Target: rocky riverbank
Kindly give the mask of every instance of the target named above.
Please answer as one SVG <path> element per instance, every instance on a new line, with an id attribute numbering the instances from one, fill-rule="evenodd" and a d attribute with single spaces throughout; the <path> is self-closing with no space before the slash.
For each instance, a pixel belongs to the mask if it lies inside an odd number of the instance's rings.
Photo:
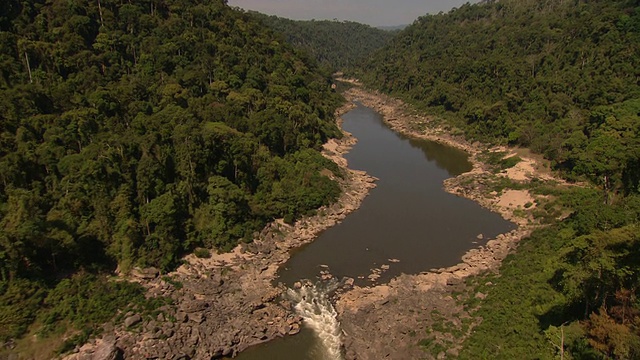
<path id="1" fill-rule="evenodd" d="M 133 313 L 123 314 L 124 323 L 116 327 L 106 327 L 103 337 L 79 349 L 67 359 L 110 359 L 123 354 L 126 358 L 167 359 L 205 359 L 230 357 L 249 347 L 278 337 L 296 334 L 300 329 L 302 319 L 295 315 L 290 304 L 280 299 L 284 289 L 273 287 L 272 282 L 280 265 L 288 260 L 290 250 L 314 240 L 319 232 L 338 223 L 359 206 L 374 184 L 375 179 L 363 172 L 348 169 L 344 155 L 357 140 L 346 133 L 341 140 L 332 140 L 325 144 L 323 154 L 337 163 L 345 173 L 344 179 L 338 179 L 344 192 L 337 204 L 319 209 L 318 215 L 300 220 L 292 226 L 278 220 L 266 227 L 251 244 L 244 244 L 228 254 L 216 254 L 206 260 L 190 255 L 177 271 L 162 276 L 152 269 L 134 272 L 134 277 L 149 288 L 149 296 L 172 298 L 174 305 L 162 306 L 154 317 Z M 524 182 L 541 177 L 535 161 L 527 158 L 504 173 L 492 173 L 478 158 L 484 150 L 480 144 L 471 144 L 440 127 L 428 118 L 413 114 L 403 102 L 355 87 L 345 94 L 350 101 L 359 101 L 382 114 L 385 120 L 394 130 L 410 136 L 437 141 L 466 150 L 471 156 L 473 171 L 445 181 L 447 191 L 470 198 L 519 224 L 518 229 L 489 240 L 485 246 L 470 250 L 458 265 L 444 269 L 436 269 L 416 275 L 402 275 L 383 285 L 375 286 L 376 276 L 369 277 L 373 286 L 352 288 L 352 278 L 334 297 L 344 333 L 345 349 L 347 359 L 401 359 L 430 357 L 417 343 L 423 337 L 419 334 L 443 319 L 463 332 L 469 332 L 476 321 L 461 304 L 456 294 L 469 290 L 464 282 L 469 276 L 496 270 L 506 255 L 513 250 L 518 240 L 527 235 L 534 226 L 527 211 L 535 206 L 536 199 L 524 189 L 501 192 L 489 191 L 488 184 L 501 176 Z M 432 357 L 442 358 L 456 354 L 458 346 L 453 340 L 452 345 Z M 340 110 L 340 115 L 354 106 L 349 104 Z M 449 341 L 444 334 L 435 339 Z M 479 299 L 485 294 L 471 294 Z"/>
<path id="2" fill-rule="evenodd" d="M 148 296 L 171 298 L 174 305 L 161 306 L 153 316 L 136 313 L 121 314 L 124 320 L 123 324 L 114 327 L 110 325 L 105 326 L 102 338 L 94 340 L 78 349 L 65 359 L 115 359 L 123 356 L 129 359 L 206 359 L 231 357 L 248 347 L 279 337 L 296 334 L 300 330 L 301 318 L 295 315 L 290 304 L 280 300 L 283 289 L 272 286 L 278 267 L 289 258 L 289 251 L 315 239 L 318 233 L 338 223 L 359 206 L 374 184 L 375 179 L 364 172 L 348 169 L 344 155 L 357 140 L 345 132 L 343 139 L 329 141 L 324 147 L 323 154 L 337 163 L 345 174 L 344 178 L 337 178 L 342 188 L 342 195 L 335 204 L 319 209 L 316 216 L 307 217 L 290 226 L 281 221 L 275 221 L 258 234 L 252 243 L 239 246 L 230 254 L 216 254 L 207 259 L 201 259 L 192 255 L 185 257 L 185 264 L 172 273 L 161 275 L 154 269 L 133 270 L 131 279 L 142 283 L 148 290 Z M 338 110 L 337 118 L 354 106 L 349 104 Z"/>
<path id="3" fill-rule="evenodd" d="M 554 180 L 534 159 L 521 156 L 522 161 L 506 171 L 496 172 L 481 161 L 480 156 L 488 150 L 492 152 L 506 152 L 505 157 L 513 156 L 507 148 L 488 149 L 481 144 L 472 144 L 460 136 L 453 136 L 450 128 L 445 128 L 428 117 L 415 114 L 410 107 L 399 100 L 365 90 L 357 86 L 347 91 L 345 95 L 350 101 L 358 101 L 382 114 L 386 123 L 394 130 L 408 136 L 439 142 L 462 149 L 469 153 L 473 167 L 472 171 L 445 181 L 444 186 L 448 192 L 471 199 L 517 224 L 517 229 L 489 240 L 486 245 L 466 252 L 459 264 L 448 268 L 436 269 L 416 275 L 402 275 L 383 285 L 363 287 L 357 287 L 338 296 L 337 305 L 339 317 L 345 336 L 346 359 L 370 359 L 445 358 L 457 355 L 461 341 L 477 322 L 462 305 L 462 294 L 471 290 L 464 284 L 467 278 L 490 271 L 497 271 L 502 261 L 516 246 L 518 241 L 529 234 L 536 226 L 531 213 L 539 199 L 525 190 L 492 191 L 490 185 L 504 178 L 520 183 L 526 183 L 532 180 Z M 437 331 L 419 346 L 419 341 L 425 338 L 425 330 L 442 329 L 445 323 L 449 331 Z M 478 294 L 465 295 L 481 299 L 486 295 Z"/>

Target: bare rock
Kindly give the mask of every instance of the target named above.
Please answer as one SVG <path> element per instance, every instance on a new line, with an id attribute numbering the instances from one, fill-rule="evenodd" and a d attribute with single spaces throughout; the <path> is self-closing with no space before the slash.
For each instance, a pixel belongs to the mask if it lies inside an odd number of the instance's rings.
<path id="1" fill-rule="evenodd" d="M 291 325 L 291 328 L 289 332 L 289 335 L 294 335 L 300 332 L 300 325 L 296 323 L 295 323 Z"/>
<path id="2" fill-rule="evenodd" d="M 122 358 L 120 349 L 115 346 L 115 341 L 105 341 L 103 340 L 97 345 L 93 354 L 92 359 L 95 360 L 114 360 Z"/>
<path id="3" fill-rule="evenodd" d="M 186 313 L 190 313 L 201 312 L 205 310 L 209 305 L 207 302 L 201 301 L 184 301 L 181 305 L 181 309 Z"/>
<path id="4" fill-rule="evenodd" d="M 134 277 L 141 279 L 154 279 L 158 276 L 160 272 L 157 268 L 151 267 L 142 269 L 138 267 L 135 268 L 131 270 L 131 275 Z"/>
<path id="5" fill-rule="evenodd" d="M 142 320 L 141 316 L 139 314 L 135 314 L 135 315 L 130 316 L 125 319 L 124 322 L 125 327 L 129 328 L 141 322 Z"/>

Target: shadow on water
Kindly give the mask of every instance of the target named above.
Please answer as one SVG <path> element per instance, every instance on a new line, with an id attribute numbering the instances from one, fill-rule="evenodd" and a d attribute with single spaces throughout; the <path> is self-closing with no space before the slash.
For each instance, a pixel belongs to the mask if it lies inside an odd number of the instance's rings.
<path id="1" fill-rule="evenodd" d="M 444 170 L 452 176 L 455 176 L 472 170 L 473 166 L 468 160 L 469 155 L 464 151 L 442 144 L 435 142 L 409 138 L 408 140 L 410 145 L 421 150 L 424 154 L 427 160 L 434 162 L 437 167 Z"/>
<path id="2" fill-rule="evenodd" d="M 325 360 L 323 345 L 314 332 L 314 330 L 307 326 L 303 326 L 300 332 L 296 335 L 279 338 L 264 344 L 250 348 L 241 353 L 236 359 L 245 360 Z"/>

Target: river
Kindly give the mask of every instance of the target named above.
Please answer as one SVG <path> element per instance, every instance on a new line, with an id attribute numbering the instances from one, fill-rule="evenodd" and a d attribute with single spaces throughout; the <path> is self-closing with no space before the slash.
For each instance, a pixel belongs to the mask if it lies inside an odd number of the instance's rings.
<path id="1" fill-rule="evenodd" d="M 407 138 L 389 129 L 378 113 L 361 105 L 354 109 L 343 116 L 343 128 L 357 138 L 358 142 L 346 156 L 350 168 L 363 170 L 379 179 L 369 195 L 358 210 L 350 215 L 340 224 L 323 232 L 315 241 L 294 251 L 289 261 L 280 269 L 278 280 L 289 287 L 302 279 L 308 279 L 315 284 L 322 273 L 330 272 L 334 279 L 352 278 L 360 286 L 383 283 L 402 273 L 412 274 L 457 264 L 467 250 L 484 244 L 486 240 L 514 229 L 514 225 L 470 200 L 447 193 L 443 188 L 443 180 L 470 170 L 472 166 L 466 153 L 451 147 L 428 141 Z M 236 358 L 241 360 L 340 359 L 340 328 L 332 305 L 326 296 L 333 286 L 331 282 L 319 283 L 288 291 L 288 297 L 296 306 L 296 312 L 305 319 L 305 326 L 299 335 L 276 340 L 243 352 Z"/>

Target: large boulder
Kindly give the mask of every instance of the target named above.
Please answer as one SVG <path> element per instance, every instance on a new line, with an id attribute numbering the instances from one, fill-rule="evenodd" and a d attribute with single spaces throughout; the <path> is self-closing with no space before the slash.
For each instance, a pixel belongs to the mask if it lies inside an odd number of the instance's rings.
<path id="1" fill-rule="evenodd" d="M 103 342 L 97 346 L 96 350 L 93 355 L 93 360 L 114 360 L 121 359 L 121 354 L 120 349 L 117 348 L 113 342 Z"/>
<path id="2" fill-rule="evenodd" d="M 142 269 L 138 267 L 135 268 L 131 270 L 131 275 L 134 277 L 147 280 L 154 279 L 158 276 L 160 272 L 157 268 L 151 267 Z"/>
<path id="3" fill-rule="evenodd" d="M 141 322 L 142 319 L 140 315 L 139 314 L 135 314 L 135 315 L 130 316 L 125 319 L 124 322 L 125 327 L 129 328 L 130 327 L 135 325 Z"/>

